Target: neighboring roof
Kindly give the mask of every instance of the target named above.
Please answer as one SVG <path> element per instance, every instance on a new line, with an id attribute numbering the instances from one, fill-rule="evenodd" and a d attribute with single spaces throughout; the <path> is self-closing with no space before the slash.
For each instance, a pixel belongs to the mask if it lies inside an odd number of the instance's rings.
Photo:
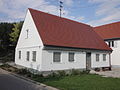
<path id="1" fill-rule="evenodd" d="M 108 24 L 96 27 L 94 27 L 94 31 L 95 31 L 104 39 L 109 39 L 120 38 L 120 22 L 116 22 L 114 23 Z"/>
<path id="2" fill-rule="evenodd" d="M 99 36 L 92 30 L 93 28 L 88 25 L 81 23 L 79 23 L 75 21 L 70 20 L 65 18 L 61 18 L 57 16 L 42 12 L 37 10 L 31 9 L 29 9 L 29 10 L 31 14 L 35 24 L 37 28 L 44 45 L 57 46 L 64 47 L 81 48 L 93 49 L 104 50 L 111 50 L 103 40 L 103 39 L 99 37 L 101 36 Z"/>

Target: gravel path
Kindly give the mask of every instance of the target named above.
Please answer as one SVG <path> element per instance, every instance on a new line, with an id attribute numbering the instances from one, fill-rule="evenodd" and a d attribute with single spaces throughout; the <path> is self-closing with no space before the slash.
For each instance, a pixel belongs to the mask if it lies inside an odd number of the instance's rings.
<path id="1" fill-rule="evenodd" d="M 112 71 L 101 71 L 99 72 L 91 71 L 91 73 L 96 74 L 102 75 L 104 77 L 109 77 L 120 78 L 120 68 L 112 68 Z"/>

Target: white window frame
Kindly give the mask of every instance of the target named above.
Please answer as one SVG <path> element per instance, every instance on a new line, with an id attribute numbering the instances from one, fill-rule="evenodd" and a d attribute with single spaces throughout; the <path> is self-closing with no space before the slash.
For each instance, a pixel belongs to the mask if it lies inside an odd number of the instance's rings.
<path id="1" fill-rule="evenodd" d="M 36 51 L 32 51 L 32 61 L 36 62 L 34 61 L 36 61 L 37 53 Z"/>
<path id="2" fill-rule="evenodd" d="M 55 62 L 55 63 L 60 63 L 61 62 L 61 52 L 53 52 L 53 62 Z M 58 54 L 58 55 L 57 54 Z M 57 56 L 56 56 L 57 55 Z"/>
<path id="3" fill-rule="evenodd" d="M 100 55 L 101 54 L 96 54 L 96 61 L 99 62 L 99 61 L 100 57 L 99 59 Z"/>
<path id="4" fill-rule="evenodd" d="M 69 52 L 68 57 L 68 61 L 70 62 L 74 62 L 75 60 L 74 56 L 75 58 L 75 53 L 73 52 Z"/>
<path id="5" fill-rule="evenodd" d="M 103 54 L 103 61 L 106 61 L 106 54 Z"/>

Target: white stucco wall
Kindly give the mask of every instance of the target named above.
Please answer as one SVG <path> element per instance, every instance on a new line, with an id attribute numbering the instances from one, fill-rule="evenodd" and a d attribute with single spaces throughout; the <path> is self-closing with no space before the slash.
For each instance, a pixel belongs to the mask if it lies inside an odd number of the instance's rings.
<path id="1" fill-rule="evenodd" d="M 33 20 L 29 11 L 30 10 L 28 10 L 24 23 L 22 28 L 18 42 L 16 48 L 15 59 L 15 63 L 19 65 L 31 68 L 38 69 L 40 70 L 41 66 L 41 64 L 42 56 L 41 56 L 43 45 L 42 41 L 39 35 Z M 32 51 L 37 51 L 37 60 L 36 62 L 32 61 Z M 30 61 L 27 61 L 26 58 L 26 52 L 29 51 L 30 51 Z M 18 57 L 18 52 L 21 51 L 22 55 L 22 59 L 20 61 Z M 27 36 L 27 31 L 25 30 L 29 30 L 28 33 L 28 39 Z"/>
<path id="2" fill-rule="evenodd" d="M 120 40 L 114 40 L 114 44 L 115 46 L 110 48 L 114 49 L 113 50 L 112 54 L 111 55 L 111 62 L 112 66 L 119 66 L 120 68 Z"/>
<path id="3" fill-rule="evenodd" d="M 43 71 L 58 70 L 71 69 L 75 68 L 73 69 L 85 69 L 86 67 L 86 52 L 71 51 L 67 51 L 53 50 L 43 50 L 42 55 L 42 66 L 41 70 Z M 109 67 L 109 54 L 107 53 L 95 52 L 91 52 L 91 68 L 102 67 Z M 61 52 L 61 62 L 53 62 L 53 52 Z M 69 62 L 68 59 L 68 53 L 70 52 L 74 52 L 75 54 L 75 61 L 73 62 Z M 97 62 L 96 59 L 96 54 L 100 54 L 100 61 Z M 106 61 L 103 61 L 103 54 L 107 54 L 106 57 Z"/>
<path id="4" fill-rule="evenodd" d="M 69 62 L 68 59 L 68 54 L 70 51 L 66 51 L 52 50 L 43 50 L 42 55 L 42 71 L 57 70 L 72 69 L 81 69 L 79 68 L 83 69 L 86 68 L 86 62 L 85 57 L 86 59 L 86 53 L 85 52 L 81 52 L 71 51 L 74 52 L 75 54 L 74 59 L 76 60 L 73 62 Z M 53 52 L 61 52 L 61 62 L 53 62 Z"/>
<path id="5" fill-rule="evenodd" d="M 92 52 L 91 57 L 91 66 L 92 68 L 101 67 L 109 67 L 110 66 L 109 59 L 109 53 L 104 53 L 96 52 Z M 99 54 L 99 61 L 96 61 L 96 54 Z M 106 61 L 103 61 L 103 54 L 106 54 Z"/>

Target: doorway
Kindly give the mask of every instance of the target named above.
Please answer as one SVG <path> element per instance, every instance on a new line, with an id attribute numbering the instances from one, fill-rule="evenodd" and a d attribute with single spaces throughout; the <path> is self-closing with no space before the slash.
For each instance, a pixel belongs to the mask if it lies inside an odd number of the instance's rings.
<path id="1" fill-rule="evenodd" d="M 86 54 L 86 69 L 89 70 L 91 69 L 91 54 L 92 53 L 88 52 Z"/>

